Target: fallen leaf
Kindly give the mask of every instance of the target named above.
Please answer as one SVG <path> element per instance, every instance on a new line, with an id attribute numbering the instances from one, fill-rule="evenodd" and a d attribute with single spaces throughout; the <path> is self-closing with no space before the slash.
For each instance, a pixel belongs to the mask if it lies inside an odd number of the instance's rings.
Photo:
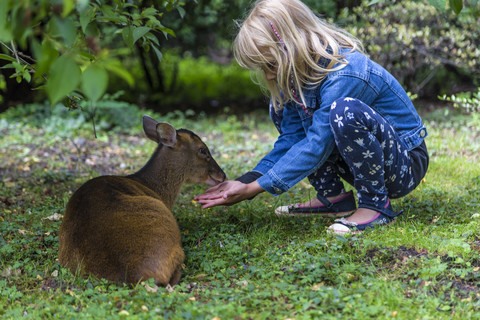
<path id="1" fill-rule="evenodd" d="M 21 270 L 19 269 L 15 269 L 7 268 L 1 271 L 0 276 L 6 278 L 10 278 L 12 276 L 16 277 L 20 275 L 21 274 Z"/>
<path id="2" fill-rule="evenodd" d="M 323 282 L 316 284 L 311 287 L 311 290 L 316 291 L 320 289 L 320 288 L 325 286 Z"/>
<path id="3" fill-rule="evenodd" d="M 145 288 L 147 292 L 154 293 L 158 292 L 158 286 L 154 285 L 153 287 L 148 285 L 149 284 L 145 284 Z"/>
<path id="4" fill-rule="evenodd" d="M 63 215 L 58 213 L 54 213 L 54 214 L 44 218 L 41 219 L 43 220 L 58 221 L 61 220 L 63 217 Z"/>
<path id="5" fill-rule="evenodd" d="M 247 280 L 243 280 L 236 283 L 239 287 L 240 286 L 244 287 L 248 285 L 248 284 Z"/>
<path id="6" fill-rule="evenodd" d="M 206 277 L 208 276 L 208 274 L 202 273 L 200 274 L 198 274 L 194 277 L 197 279 L 201 281 Z"/>

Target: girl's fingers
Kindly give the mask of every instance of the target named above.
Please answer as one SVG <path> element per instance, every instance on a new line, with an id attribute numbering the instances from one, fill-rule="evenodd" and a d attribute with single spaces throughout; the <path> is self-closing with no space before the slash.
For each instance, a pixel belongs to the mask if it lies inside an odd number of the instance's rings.
<path id="1" fill-rule="evenodd" d="M 223 198 L 223 194 L 217 193 L 218 194 L 206 195 L 205 194 L 203 195 L 197 196 L 193 199 L 200 202 L 205 201 L 213 200 Z"/>
<path id="2" fill-rule="evenodd" d="M 202 209 L 204 209 L 217 206 L 220 205 L 229 205 L 228 201 L 226 199 L 223 198 L 219 199 L 213 200 L 203 203 Z"/>
<path id="3" fill-rule="evenodd" d="M 218 198 L 222 196 L 223 191 L 220 186 L 220 185 L 213 187 L 205 191 L 204 194 L 200 195 L 194 197 L 194 200 L 199 200 L 210 199 L 214 199 Z"/>
<path id="4" fill-rule="evenodd" d="M 208 189 L 204 192 L 204 194 L 208 194 L 216 192 L 219 190 L 220 190 L 221 184 L 220 183 L 219 185 L 212 187 Z"/>
<path id="5" fill-rule="evenodd" d="M 224 194 L 219 194 L 214 197 L 212 197 L 208 199 L 200 199 L 198 202 L 203 205 L 202 208 L 204 209 L 220 205 L 227 205 L 231 204 L 231 199 L 229 199 L 229 195 L 226 193 L 222 193 Z"/>

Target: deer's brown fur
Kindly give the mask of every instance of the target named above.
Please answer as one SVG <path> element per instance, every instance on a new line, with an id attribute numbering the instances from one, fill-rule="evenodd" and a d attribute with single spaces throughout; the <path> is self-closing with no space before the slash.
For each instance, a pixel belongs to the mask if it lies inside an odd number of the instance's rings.
<path id="1" fill-rule="evenodd" d="M 153 278 L 160 285 L 175 284 L 179 281 L 184 258 L 179 227 L 171 209 L 183 183 L 204 183 L 215 185 L 225 179 L 225 174 L 212 157 L 206 145 L 192 132 L 184 129 L 176 130 L 168 123 L 158 123 L 150 117 L 144 116 L 144 131 L 149 138 L 159 143 L 157 148 L 145 166 L 138 172 L 129 176 L 101 176 L 88 181 L 77 190 L 68 202 L 59 235 L 60 248 L 59 257 L 61 264 L 74 272 L 88 273 L 111 281 L 132 283 Z"/>

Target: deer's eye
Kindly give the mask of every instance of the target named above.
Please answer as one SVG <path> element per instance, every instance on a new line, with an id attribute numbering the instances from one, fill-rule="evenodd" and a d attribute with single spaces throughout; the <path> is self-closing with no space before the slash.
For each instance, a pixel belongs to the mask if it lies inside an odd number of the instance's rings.
<path id="1" fill-rule="evenodd" d="M 200 148 L 199 150 L 200 154 L 204 155 L 205 156 L 209 156 L 209 153 L 207 149 L 205 148 Z"/>

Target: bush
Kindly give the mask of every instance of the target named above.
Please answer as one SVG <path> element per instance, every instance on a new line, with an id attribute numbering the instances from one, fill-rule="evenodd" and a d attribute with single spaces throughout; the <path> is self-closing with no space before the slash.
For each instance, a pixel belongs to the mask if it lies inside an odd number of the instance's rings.
<path id="1" fill-rule="evenodd" d="M 260 89 L 252 81 L 250 77 L 250 72 L 242 69 L 234 62 L 226 66 L 220 65 L 211 61 L 205 57 L 196 58 L 188 57 L 181 58 L 177 56 L 170 56 L 165 58 L 165 62 L 161 67 L 170 75 L 166 80 L 167 86 L 171 90 L 169 98 L 173 101 L 180 99 L 183 103 L 192 104 L 198 104 L 208 100 L 212 106 L 218 105 L 218 101 L 246 101 L 256 99 L 261 95 Z M 178 74 L 173 76 L 174 68 L 178 68 Z"/>
<path id="2" fill-rule="evenodd" d="M 453 103 L 454 107 L 460 110 L 469 116 L 469 120 L 467 121 L 467 125 L 475 128 L 480 129 L 480 86 L 477 92 L 462 92 L 448 97 L 444 95 L 444 96 L 439 98 L 442 100 L 448 101 Z"/>
<path id="3" fill-rule="evenodd" d="M 439 94 L 450 93 L 464 89 L 464 84 L 471 86 L 480 80 L 480 29 L 474 14 L 469 9 L 457 16 L 452 12 L 439 13 L 436 9 L 427 3 L 408 0 L 395 2 L 379 3 L 369 6 L 367 2 L 343 15 L 343 23 L 349 31 L 361 39 L 371 57 L 395 75 L 408 91 L 419 94 L 421 98 L 436 98 Z"/>
<path id="4" fill-rule="evenodd" d="M 78 105 L 79 109 L 68 109 L 60 104 L 50 107 L 46 104 L 26 104 L 10 108 L 1 115 L 1 119 L 17 122 L 26 123 L 34 127 L 41 127 L 47 130 L 74 131 L 81 129 L 92 130 L 92 110 L 87 101 L 81 101 Z M 104 98 L 96 103 L 95 108 L 95 130 L 121 132 L 126 132 L 139 125 L 138 121 L 145 112 L 141 110 L 136 106 L 128 103 L 114 100 L 119 96 L 111 96 L 107 94 Z"/>
<path id="5" fill-rule="evenodd" d="M 137 51 L 153 51 L 158 62 L 161 58 L 159 38 L 164 38 L 175 33 L 161 23 L 164 15 L 171 15 L 174 8 L 182 16 L 184 12 L 178 0 L 161 0 L 148 4 L 144 1 L 84 1 L 64 0 L 10 1 L 2 0 L 0 4 L 0 67 L 9 69 L 14 73 L 10 76 L 20 82 L 24 80 L 39 89 L 44 89 L 52 105 L 62 101 L 70 107 L 72 93 L 87 100 L 97 102 L 107 90 L 109 75 L 115 75 L 131 85 L 134 81 L 119 59 L 123 55 L 130 55 Z M 127 47 L 129 51 L 116 50 L 120 47 Z"/>
<path id="6" fill-rule="evenodd" d="M 243 108 L 252 109 L 260 104 L 264 105 L 263 95 L 260 88 L 252 82 L 249 71 L 243 69 L 234 61 L 227 65 L 217 63 L 204 56 L 196 58 L 187 52 L 182 55 L 173 50 L 165 52 L 161 63 L 158 67 L 163 90 L 149 91 L 148 84 L 144 81 L 135 82 L 134 90 L 124 87 L 120 81 L 118 87 L 110 89 L 125 90 L 127 94 L 121 98 L 150 108 L 162 113 L 166 113 L 175 110 L 185 110 L 190 109 L 211 112 L 221 111 L 226 106 L 234 107 L 239 106 Z M 143 75 L 142 69 L 138 65 L 130 68 L 135 79 L 142 79 Z"/>

